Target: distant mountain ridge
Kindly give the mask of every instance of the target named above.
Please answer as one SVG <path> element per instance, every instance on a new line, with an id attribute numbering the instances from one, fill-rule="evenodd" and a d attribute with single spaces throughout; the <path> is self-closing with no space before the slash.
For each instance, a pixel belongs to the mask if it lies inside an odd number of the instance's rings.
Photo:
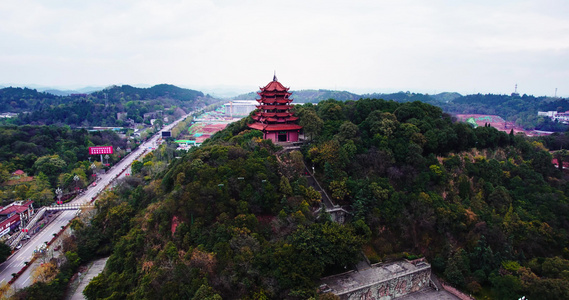
<path id="1" fill-rule="evenodd" d="M 128 85 L 116 86 L 112 86 L 93 92 L 86 92 L 95 87 L 88 87 L 77 90 L 64 90 L 50 89 L 43 91 L 25 87 L 10 87 L 0 88 L 0 112 L 20 112 L 41 109 L 50 105 L 57 105 L 67 103 L 76 98 L 70 96 L 76 94 L 80 97 L 88 98 L 92 97 L 96 99 L 107 99 L 115 102 L 135 100 L 147 100 L 161 98 L 166 98 L 184 102 L 196 100 L 201 97 L 205 97 L 202 92 L 195 90 L 182 88 L 168 84 L 160 84 L 147 88 L 139 88 Z"/>
<path id="2" fill-rule="evenodd" d="M 162 98 L 170 98 L 182 101 L 189 101 L 194 100 L 199 97 L 204 97 L 203 93 L 195 90 L 182 88 L 168 84 L 160 84 L 147 88 L 139 88 L 128 85 L 116 86 L 111 86 L 99 91 L 93 92 L 92 95 L 99 98 L 107 97 L 112 100 L 119 100 L 123 98 L 127 100 L 138 100 Z"/>
<path id="3" fill-rule="evenodd" d="M 0 90 L 0 112 L 21 113 L 17 118 L 2 121 L 17 125 L 31 124 L 38 125 L 60 124 L 74 127 L 103 126 L 128 126 L 127 118 L 136 123 L 145 123 L 150 124 L 150 119 L 171 115 L 178 117 L 192 110 L 203 107 L 219 100 L 195 90 L 187 89 L 167 84 L 160 84 L 147 88 L 139 88 L 128 85 L 116 86 L 111 86 L 89 94 L 76 91 L 51 91 L 66 95 L 57 95 L 47 92 L 40 92 L 35 89 L 8 87 Z"/>
<path id="4" fill-rule="evenodd" d="M 51 88 L 45 89 L 38 89 L 36 90 L 41 91 L 59 96 L 68 96 L 72 94 L 88 94 L 104 89 L 103 87 L 83 87 L 85 88 L 75 89 L 66 89 L 64 90 Z"/>

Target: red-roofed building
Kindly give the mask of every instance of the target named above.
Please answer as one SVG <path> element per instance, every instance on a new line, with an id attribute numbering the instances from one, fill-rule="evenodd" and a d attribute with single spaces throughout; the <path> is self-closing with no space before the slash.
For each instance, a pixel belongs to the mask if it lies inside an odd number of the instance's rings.
<path id="1" fill-rule="evenodd" d="M 552 160 L 552 164 L 556 166 L 557 167 L 559 167 L 559 163 L 557 159 L 558 158 L 553 158 Z M 569 162 L 564 161 L 562 162 L 563 164 L 563 169 L 569 169 Z"/>
<path id="2" fill-rule="evenodd" d="M 293 100 L 288 97 L 293 94 L 277 80 L 275 75 L 273 80 L 264 87 L 260 88 L 261 91 L 257 93 L 261 98 L 256 100 L 260 103 L 256 106 L 260 110 L 252 118 L 256 121 L 247 127 L 262 131 L 264 139 L 270 139 L 274 142 L 297 142 L 302 126 L 296 124 L 298 117 L 293 116 L 293 113 L 289 111 L 292 107 L 291 103 Z"/>
<path id="3" fill-rule="evenodd" d="M 24 202 L 20 201 L 16 201 L 5 207 L 0 208 L 0 238 L 7 234 L 11 231 L 18 230 L 23 226 L 22 221 L 25 221 L 31 218 L 34 213 L 33 201 L 28 201 Z"/>
<path id="4" fill-rule="evenodd" d="M 26 173 L 22 170 L 16 170 L 16 171 L 12 173 L 12 175 L 17 176 L 21 176 L 25 174 Z"/>

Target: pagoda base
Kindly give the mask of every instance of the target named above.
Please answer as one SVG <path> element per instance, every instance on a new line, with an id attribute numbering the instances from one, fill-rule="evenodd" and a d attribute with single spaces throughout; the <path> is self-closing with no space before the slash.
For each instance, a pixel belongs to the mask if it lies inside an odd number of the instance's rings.
<path id="1" fill-rule="evenodd" d="M 298 142 L 299 140 L 299 132 L 297 131 L 264 131 L 263 138 L 265 139 L 269 139 L 273 141 L 273 143 L 288 142 Z"/>

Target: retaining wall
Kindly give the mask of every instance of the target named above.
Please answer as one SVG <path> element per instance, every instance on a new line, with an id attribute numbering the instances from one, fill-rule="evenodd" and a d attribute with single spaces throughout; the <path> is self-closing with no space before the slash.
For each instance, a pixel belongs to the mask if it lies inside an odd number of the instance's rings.
<path id="1" fill-rule="evenodd" d="M 373 285 L 343 294 L 338 295 L 341 299 L 376 300 L 388 300 L 403 296 L 421 290 L 429 285 L 430 272 L 430 268 L 427 270 L 423 270 L 406 274 L 374 284 Z"/>
<path id="2" fill-rule="evenodd" d="M 350 300 L 354 299 L 363 300 L 389 300 L 422 290 L 430 286 L 431 266 L 423 259 L 413 261 L 403 260 L 386 263 L 375 264 L 370 267 L 355 271 L 355 270 L 321 279 L 320 293 L 326 293 L 330 292 L 340 297 L 340 299 Z"/>

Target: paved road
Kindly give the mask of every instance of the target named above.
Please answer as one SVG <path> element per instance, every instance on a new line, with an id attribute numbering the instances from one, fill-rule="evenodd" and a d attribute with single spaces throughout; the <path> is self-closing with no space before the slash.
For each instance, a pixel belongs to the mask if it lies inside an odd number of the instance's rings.
<path id="1" fill-rule="evenodd" d="M 66 225 L 69 221 L 75 217 L 77 211 L 73 210 L 64 211 L 54 220 L 38 233 L 32 236 L 29 242 L 25 244 L 22 248 L 13 255 L 10 260 L 11 264 L 6 264 L 8 261 L 0 266 L 0 275 L 1 281 L 8 281 L 12 278 L 11 274 L 19 271 L 24 265 L 24 261 L 30 261 L 33 255 L 34 251 L 51 240 L 55 234 L 61 230 L 61 227 Z M 31 275 L 36 266 L 41 262 L 36 262 L 29 268 L 13 283 L 13 287 L 18 288 L 22 288 L 32 283 Z M 51 249 L 46 251 L 52 251 Z"/>
<path id="2" fill-rule="evenodd" d="M 84 290 L 90 281 L 104 270 L 105 264 L 109 257 L 99 259 L 95 261 L 90 264 L 86 273 L 81 275 L 78 279 L 80 282 L 77 288 L 73 294 L 70 300 L 81 300 L 86 299 L 83 293 Z"/>
<path id="3" fill-rule="evenodd" d="M 12 278 L 11 274 L 16 273 L 24 267 L 24 262 L 28 262 L 32 259 L 34 251 L 53 238 L 53 234 L 59 232 L 61 226 L 65 226 L 69 221 L 75 217 L 76 210 L 64 211 L 47 226 L 38 233 L 32 236 L 30 240 L 18 250 L 10 257 L 4 263 L 0 264 L 0 284 L 4 281 L 8 282 Z M 124 169 L 128 169 L 131 163 L 141 155 L 146 152 L 151 151 L 159 145 L 159 139 L 161 136 L 161 132 L 158 133 L 139 146 L 137 149 L 124 158 L 110 169 L 107 173 L 100 175 L 96 186 L 89 186 L 85 193 L 71 201 L 70 204 L 83 204 L 89 202 L 106 188 L 112 181 L 121 176 Z M 31 273 L 35 268 L 36 263 L 33 264 L 14 282 L 13 286 L 17 288 L 22 288 L 31 284 Z M 168 131 L 179 122 L 194 112 L 190 112 L 189 114 L 164 127 L 161 131 Z"/>

